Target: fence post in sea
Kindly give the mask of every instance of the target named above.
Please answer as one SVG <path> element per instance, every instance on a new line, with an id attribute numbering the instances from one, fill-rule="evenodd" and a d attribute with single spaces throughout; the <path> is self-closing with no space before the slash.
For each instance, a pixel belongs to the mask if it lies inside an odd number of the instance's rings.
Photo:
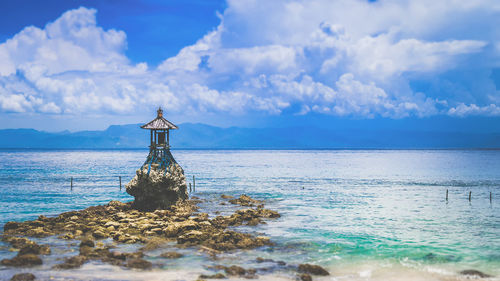
<path id="1" fill-rule="evenodd" d="M 448 201 L 448 188 L 446 191 L 446 201 Z"/>
<path id="2" fill-rule="evenodd" d="M 492 202 L 492 193 L 490 190 L 490 199 L 489 197 L 490 201 L 490 205 Z"/>
<path id="3" fill-rule="evenodd" d="M 469 193 L 469 203 L 471 200 L 471 190 Z"/>
<path id="4" fill-rule="evenodd" d="M 70 180 L 71 184 L 70 182 L 71 191 L 73 188 L 73 177 L 72 176 Z"/>
<path id="5" fill-rule="evenodd" d="M 121 176 L 119 176 L 119 182 L 120 192 L 122 188 L 122 183 Z"/>
<path id="6" fill-rule="evenodd" d="M 193 192 L 195 192 L 195 177 L 193 174 Z"/>
<path id="7" fill-rule="evenodd" d="M 192 186 L 190 182 L 189 185 L 189 192 L 192 193 Z"/>

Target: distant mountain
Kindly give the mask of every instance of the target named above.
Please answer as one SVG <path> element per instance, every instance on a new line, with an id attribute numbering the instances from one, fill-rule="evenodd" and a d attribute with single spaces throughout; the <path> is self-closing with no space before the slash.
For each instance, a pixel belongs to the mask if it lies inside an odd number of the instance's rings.
<path id="1" fill-rule="evenodd" d="M 172 131 L 170 139 L 172 147 L 178 149 L 344 149 L 374 149 L 381 148 L 385 149 L 422 148 L 500 148 L 500 133 L 472 133 L 398 130 L 336 129 L 324 129 L 312 127 L 270 128 L 243 128 L 237 127 L 223 128 L 201 124 L 186 123 L 179 125 L 179 130 Z M 90 131 L 49 133 L 32 129 L 10 129 L 0 130 L 0 148 L 27 148 L 96 149 L 147 148 L 149 140 L 149 132 L 139 128 L 139 123 L 129 125 L 113 125 L 103 131 Z"/>

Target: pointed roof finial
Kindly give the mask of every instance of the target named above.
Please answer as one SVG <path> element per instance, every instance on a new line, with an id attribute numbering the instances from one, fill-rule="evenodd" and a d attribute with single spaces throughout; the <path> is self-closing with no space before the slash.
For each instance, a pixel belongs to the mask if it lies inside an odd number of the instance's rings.
<path id="1" fill-rule="evenodd" d="M 157 111 L 157 116 L 158 118 L 162 118 L 163 116 L 163 111 L 160 106 L 159 109 Z"/>
<path id="2" fill-rule="evenodd" d="M 163 117 L 163 111 L 160 106 L 157 111 L 157 117 L 153 120 L 146 124 L 141 126 L 141 128 L 145 129 L 154 130 L 177 129 L 178 129 L 178 127 L 169 121 L 164 118 Z"/>

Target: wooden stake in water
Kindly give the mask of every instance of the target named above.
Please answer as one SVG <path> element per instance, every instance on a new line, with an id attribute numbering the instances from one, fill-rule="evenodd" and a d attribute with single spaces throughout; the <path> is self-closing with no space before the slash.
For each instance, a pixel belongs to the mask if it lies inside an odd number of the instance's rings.
<path id="1" fill-rule="evenodd" d="M 469 203 L 471 200 L 471 190 L 469 193 Z"/>
<path id="2" fill-rule="evenodd" d="M 492 202 L 492 192 L 490 190 L 490 205 Z"/>
<path id="3" fill-rule="evenodd" d="M 195 192 L 195 177 L 193 174 L 193 192 Z"/>
<path id="4" fill-rule="evenodd" d="M 448 188 L 446 191 L 446 201 L 448 201 Z"/>
<path id="5" fill-rule="evenodd" d="M 189 191 L 191 194 L 192 190 L 192 186 L 190 182 L 189 184 Z"/>
<path id="6" fill-rule="evenodd" d="M 119 176 L 119 183 L 120 191 L 122 188 L 122 183 L 121 176 Z"/>
<path id="7" fill-rule="evenodd" d="M 71 182 L 70 187 L 71 185 L 71 191 L 73 188 L 73 177 L 71 177 Z"/>

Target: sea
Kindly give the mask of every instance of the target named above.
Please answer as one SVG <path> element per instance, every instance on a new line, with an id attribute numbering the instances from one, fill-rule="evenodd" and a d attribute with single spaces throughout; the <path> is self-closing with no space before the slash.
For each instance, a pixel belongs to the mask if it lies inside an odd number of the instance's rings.
<path id="1" fill-rule="evenodd" d="M 278 211 L 282 218 L 267 220 L 265 224 L 254 227 L 243 226 L 238 230 L 270 237 L 276 246 L 225 253 L 213 258 L 195 248 L 177 249 L 174 243 L 168 247 L 185 254 L 181 259 L 167 260 L 159 257 L 160 251 L 147 253 L 146 258 L 155 264 L 155 269 L 148 271 L 129 270 L 93 261 L 76 270 L 56 271 L 50 268 L 61 261 L 61 257 L 77 255 L 77 241 L 65 241 L 52 237 L 35 240 L 52 247 L 52 255 L 44 256 L 44 265 L 23 270 L 0 265 L 0 280 L 7 280 L 15 273 L 32 272 L 41 280 L 196 280 L 200 274 L 213 274 L 210 265 L 235 265 L 258 269 L 259 280 L 293 280 L 297 279 L 296 266 L 302 263 L 321 265 L 331 273 L 327 277 L 314 277 L 314 280 L 468 280 L 459 272 L 472 269 L 491 275 L 490 280 L 500 280 L 500 150 L 172 150 L 173 155 L 184 170 L 188 183 L 196 183 L 190 195 L 201 198 L 200 211 L 209 213 L 212 218 L 217 214 L 231 214 L 237 207 L 223 203 L 222 194 L 237 196 L 245 194 L 265 202 L 266 208 Z M 147 157 L 148 150 L 0 150 L 0 228 L 8 221 L 34 220 L 40 215 L 55 216 L 59 213 L 107 203 L 111 200 L 133 201 L 124 188 Z M 16 253 L 0 242 L 0 259 L 13 257 Z M 286 266 L 256 262 L 257 257 L 285 262 Z M 137 250 L 129 245 L 121 250 Z"/>

